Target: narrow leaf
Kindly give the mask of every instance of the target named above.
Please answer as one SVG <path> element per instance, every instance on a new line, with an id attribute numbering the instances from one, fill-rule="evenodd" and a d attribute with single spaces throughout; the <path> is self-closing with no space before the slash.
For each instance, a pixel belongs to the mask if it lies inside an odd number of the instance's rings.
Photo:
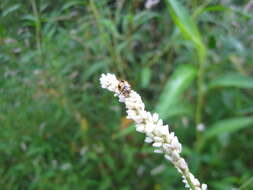
<path id="1" fill-rule="evenodd" d="M 223 133 L 230 133 L 235 132 L 246 127 L 248 127 L 253 124 L 253 117 L 239 117 L 235 118 L 227 119 L 220 121 L 219 121 L 211 126 L 210 129 L 206 130 L 204 136 L 205 140 L 209 138 L 214 137 Z"/>
<path id="2" fill-rule="evenodd" d="M 145 88 L 149 85 L 151 76 L 151 69 L 148 67 L 144 67 L 141 72 L 141 84 L 143 88 Z"/>
<path id="3" fill-rule="evenodd" d="M 158 18 L 159 16 L 159 14 L 152 12 L 147 11 L 143 11 L 141 12 L 135 16 L 134 16 L 133 20 L 135 25 L 137 25 L 137 26 L 145 23 L 154 18 Z"/>
<path id="4" fill-rule="evenodd" d="M 101 21 L 101 23 L 104 27 L 104 28 L 108 30 L 108 32 L 109 32 L 113 35 L 118 38 L 120 37 L 120 33 L 118 32 L 117 28 L 113 22 L 111 20 L 107 19 L 101 19 L 100 23 Z"/>
<path id="5" fill-rule="evenodd" d="M 180 4 L 178 0 L 166 0 L 168 8 L 169 8 L 170 12 L 172 18 L 175 23 L 179 28 L 184 37 L 188 38 L 188 39 L 192 40 L 197 47 L 204 47 L 204 46 L 202 42 L 200 34 L 196 25 L 193 21 L 187 10 Z"/>
<path id="6" fill-rule="evenodd" d="M 12 13 L 13 12 L 14 12 L 19 9 L 21 5 L 20 4 L 16 4 L 12 6 L 3 11 L 2 16 L 4 17 Z"/>
<path id="7" fill-rule="evenodd" d="M 116 139 L 121 138 L 128 135 L 129 134 L 133 132 L 135 132 L 136 128 L 135 124 L 133 124 L 131 125 L 123 130 L 122 130 L 117 133 L 112 135 L 112 139 Z"/>
<path id="8" fill-rule="evenodd" d="M 253 88 L 253 77 L 246 76 L 240 75 L 237 73 L 230 73 L 221 76 L 212 81 L 209 86 L 210 88 L 217 87 L 229 87 L 246 88 Z"/>
<path id="9" fill-rule="evenodd" d="M 93 65 L 92 65 L 84 72 L 83 77 L 83 82 L 89 79 L 93 74 L 97 72 L 101 69 L 105 68 L 106 66 L 106 62 L 103 62 L 99 63 L 93 63 Z"/>
<path id="10" fill-rule="evenodd" d="M 182 117 L 182 115 L 185 116 L 192 116 L 193 112 L 193 111 L 192 107 L 188 104 L 180 102 L 180 104 L 172 105 L 168 111 L 166 113 L 167 117 L 172 117 L 181 115 Z"/>
<path id="11" fill-rule="evenodd" d="M 156 112 L 158 112 L 162 118 L 165 118 L 172 107 L 177 108 L 174 106 L 180 99 L 180 98 L 185 90 L 189 86 L 196 75 L 196 68 L 191 65 L 184 65 L 180 67 L 179 67 L 172 76 L 167 82 L 163 91 L 162 92 L 158 102 L 158 104 L 156 108 Z"/>
<path id="12" fill-rule="evenodd" d="M 67 2 L 66 5 L 65 3 L 61 9 L 61 11 L 64 11 L 68 9 L 77 5 L 80 5 L 84 3 L 81 1 L 69 1 L 71 2 Z"/>

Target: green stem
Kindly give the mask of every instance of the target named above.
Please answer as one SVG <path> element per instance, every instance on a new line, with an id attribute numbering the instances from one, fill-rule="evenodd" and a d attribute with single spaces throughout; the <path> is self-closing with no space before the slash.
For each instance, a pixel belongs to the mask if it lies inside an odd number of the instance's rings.
<path id="1" fill-rule="evenodd" d="M 197 47 L 198 55 L 198 59 L 199 65 L 197 81 L 197 104 L 196 108 L 195 121 L 196 127 L 201 123 L 202 123 L 202 112 L 204 100 L 204 76 L 205 68 L 206 56 L 206 52 L 205 47 L 201 45 Z M 198 140 L 200 135 L 199 136 L 199 131 L 196 129 L 197 140 Z"/>
<path id="2" fill-rule="evenodd" d="M 42 49 L 42 42 L 41 25 L 40 16 L 38 10 L 35 0 L 31 0 L 31 2 L 33 13 L 36 19 L 35 25 L 36 33 L 36 43 L 37 49 L 39 54 L 38 59 L 39 64 L 42 64 L 43 60 Z"/>
<path id="3" fill-rule="evenodd" d="M 196 190 L 195 186 L 192 182 L 189 175 L 189 171 L 183 171 L 183 175 L 185 176 L 186 180 L 189 185 L 191 189 L 192 190 Z"/>
<path id="4" fill-rule="evenodd" d="M 251 184 L 253 184 L 253 177 L 252 177 L 249 179 L 243 184 L 239 187 L 239 190 L 242 190 L 249 186 Z"/>

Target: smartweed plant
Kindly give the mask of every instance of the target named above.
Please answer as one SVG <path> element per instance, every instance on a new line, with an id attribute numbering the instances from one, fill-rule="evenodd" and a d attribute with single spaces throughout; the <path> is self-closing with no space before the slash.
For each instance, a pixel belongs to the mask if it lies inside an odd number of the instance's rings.
<path id="1" fill-rule="evenodd" d="M 130 85 L 126 81 L 118 80 L 114 74 L 107 73 L 109 74 L 102 74 L 100 81 L 102 88 L 106 88 L 110 91 L 114 92 L 114 95 L 119 97 L 119 102 L 124 102 L 127 110 L 127 118 L 133 120 L 136 124 L 136 131 L 146 134 L 145 142 L 150 143 L 155 148 L 154 152 L 164 154 L 165 158 L 170 161 L 182 176 L 185 187 L 194 190 L 207 190 L 207 184 L 201 184 L 197 178 L 190 172 L 188 165 L 185 160 L 180 154 L 182 150 L 182 146 L 174 132 L 169 132 L 169 125 L 164 125 L 162 121 L 157 113 L 152 114 L 145 110 L 145 106 L 139 94 L 133 90 L 132 90 Z"/>

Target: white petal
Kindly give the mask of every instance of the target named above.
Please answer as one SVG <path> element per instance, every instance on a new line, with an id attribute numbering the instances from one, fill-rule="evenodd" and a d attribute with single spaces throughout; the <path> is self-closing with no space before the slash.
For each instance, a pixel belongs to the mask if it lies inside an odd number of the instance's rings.
<path id="1" fill-rule="evenodd" d="M 163 142 L 163 138 L 156 136 L 155 138 L 154 136 L 154 141 L 157 142 Z"/>
<path id="2" fill-rule="evenodd" d="M 146 137 L 145 140 L 146 143 L 150 143 L 153 142 L 152 138 L 148 137 Z"/>
<path id="3" fill-rule="evenodd" d="M 174 151 L 171 153 L 172 162 L 175 162 L 180 159 L 180 156 L 178 152 Z"/>
<path id="4" fill-rule="evenodd" d="M 162 126 L 160 131 L 162 135 L 166 135 L 169 134 L 168 125 L 163 125 L 165 126 Z"/>
<path id="5" fill-rule="evenodd" d="M 160 116 L 156 113 L 154 113 L 153 116 L 153 121 L 156 122 L 158 121 L 159 117 Z"/>
<path id="6" fill-rule="evenodd" d="M 154 144 L 153 142 L 153 147 L 161 147 L 162 145 L 162 143 L 160 142 L 155 142 Z"/>
<path id="7" fill-rule="evenodd" d="M 150 112 L 147 112 L 147 118 L 149 121 L 150 122 L 154 121 L 153 120 L 153 118 Z"/>
<path id="8" fill-rule="evenodd" d="M 169 155 L 165 154 L 165 158 L 170 161 L 171 161 L 171 157 Z"/>
<path id="9" fill-rule="evenodd" d="M 154 129 L 155 126 L 153 124 L 149 123 L 148 123 L 145 128 L 145 130 L 147 133 L 151 133 Z"/>
<path id="10" fill-rule="evenodd" d="M 159 149 L 155 149 L 154 152 L 155 153 L 163 153 L 163 151 Z"/>
<path id="11" fill-rule="evenodd" d="M 137 125 L 136 127 L 136 131 L 143 133 L 145 128 L 144 125 Z"/>
<path id="12" fill-rule="evenodd" d="M 174 136 L 174 132 L 170 133 L 169 133 L 166 138 L 166 141 L 169 143 L 171 143 L 172 139 L 173 141 Z"/>
<path id="13" fill-rule="evenodd" d="M 201 189 L 203 190 L 207 190 L 207 185 L 206 184 L 202 184 Z"/>
<path id="14" fill-rule="evenodd" d="M 125 102 L 125 96 L 121 95 L 119 97 L 119 102 Z"/>
<path id="15" fill-rule="evenodd" d="M 162 126 L 163 124 L 163 122 L 160 118 L 157 123 L 157 126 Z"/>
<path id="16" fill-rule="evenodd" d="M 169 144 L 167 143 L 165 144 L 163 144 L 163 148 L 167 151 L 172 151 L 170 149 L 173 147 Z"/>
<path id="17" fill-rule="evenodd" d="M 180 159 L 178 162 L 180 168 L 184 170 L 185 169 L 187 168 L 187 165 L 184 159 Z"/>

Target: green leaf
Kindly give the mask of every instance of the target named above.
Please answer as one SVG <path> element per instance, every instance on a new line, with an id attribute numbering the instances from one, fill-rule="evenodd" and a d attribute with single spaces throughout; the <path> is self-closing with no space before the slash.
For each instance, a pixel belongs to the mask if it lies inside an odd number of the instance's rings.
<path id="1" fill-rule="evenodd" d="M 141 84 L 143 88 L 145 88 L 149 85 L 151 77 L 151 69 L 148 67 L 144 67 L 141 72 Z"/>
<path id="2" fill-rule="evenodd" d="M 114 140 L 120 138 L 121 138 L 128 135 L 129 134 L 133 132 L 135 132 L 136 128 L 135 124 L 129 126 L 123 130 L 121 130 L 117 133 L 112 135 L 112 139 Z"/>
<path id="3" fill-rule="evenodd" d="M 100 22 L 108 32 L 109 32 L 116 37 L 119 38 L 121 37 L 120 34 L 117 29 L 115 25 L 111 20 L 107 19 L 101 19 Z"/>
<path id="4" fill-rule="evenodd" d="M 246 76 L 240 75 L 237 73 L 230 73 L 221 76 L 217 78 L 210 83 L 209 88 L 220 87 L 229 87 L 246 88 L 253 88 L 253 77 Z"/>
<path id="5" fill-rule="evenodd" d="M 235 118 L 227 119 L 219 121 L 211 126 L 208 130 L 206 130 L 203 137 L 205 138 L 205 140 L 210 138 L 213 137 L 214 137 L 223 133 L 230 133 L 235 132 L 246 127 L 249 127 L 252 123 L 253 125 L 253 117 L 239 117 Z"/>
<path id="6" fill-rule="evenodd" d="M 219 121 L 213 124 L 210 128 L 206 130 L 202 137 L 200 141 L 198 142 L 197 147 L 198 152 L 200 152 L 202 150 L 206 143 L 208 139 L 215 137 L 219 135 L 227 134 L 232 133 L 244 128 L 251 126 L 253 123 L 253 118 L 252 116 L 250 117 L 241 117 L 226 119 Z"/>
<path id="7" fill-rule="evenodd" d="M 26 15 L 22 17 L 22 19 L 27 21 L 31 21 L 31 23 L 35 23 L 37 19 L 36 18 L 35 16 L 31 15 Z"/>
<path id="8" fill-rule="evenodd" d="M 152 12 L 147 11 L 143 11 L 141 12 L 135 16 L 134 15 L 133 21 L 136 27 L 137 26 L 141 25 L 149 21 L 154 18 L 159 18 L 159 14 Z"/>
<path id="9" fill-rule="evenodd" d="M 168 111 L 166 113 L 167 117 L 172 117 L 181 115 L 181 116 L 183 115 L 184 116 L 188 115 L 186 116 L 192 116 L 193 112 L 193 111 L 192 107 L 189 104 L 181 103 L 180 104 L 172 105 Z"/>
<path id="10" fill-rule="evenodd" d="M 83 82 L 89 79 L 93 74 L 106 67 L 106 62 L 102 62 L 100 63 L 94 63 L 91 65 L 90 66 L 84 73 L 83 76 Z"/>
<path id="11" fill-rule="evenodd" d="M 187 10 L 180 4 L 178 0 L 166 0 L 166 2 L 170 12 L 172 18 L 175 23 L 179 28 L 184 37 L 193 41 L 197 48 L 204 48 L 204 46 L 201 39 L 201 36 L 196 25 L 193 21 Z"/>
<path id="12" fill-rule="evenodd" d="M 21 5 L 20 4 L 16 4 L 12 6 L 3 11 L 2 16 L 4 17 L 15 11 L 19 9 Z"/>
<path id="13" fill-rule="evenodd" d="M 67 2 L 66 5 L 65 3 L 61 9 L 61 11 L 64 11 L 77 5 L 81 5 L 85 2 L 79 1 L 69 1 L 71 2 Z"/>
<path id="14" fill-rule="evenodd" d="M 158 112 L 162 118 L 168 117 L 168 113 L 172 107 L 173 106 L 174 110 L 178 108 L 174 105 L 179 102 L 180 98 L 185 90 L 187 89 L 196 75 L 196 68 L 191 65 L 182 65 L 175 71 L 171 78 L 167 82 L 162 92 L 160 97 L 156 108 L 156 112 Z"/>
<path id="15" fill-rule="evenodd" d="M 196 10 L 193 17 L 195 17 L 199 16 L 204 13 L 206 12 L 215 11 L 230 11 L 230 9 L 226 7 L 218 5 L 214 5 L 216 6 L 210 6 L 202 8 Z"/>

